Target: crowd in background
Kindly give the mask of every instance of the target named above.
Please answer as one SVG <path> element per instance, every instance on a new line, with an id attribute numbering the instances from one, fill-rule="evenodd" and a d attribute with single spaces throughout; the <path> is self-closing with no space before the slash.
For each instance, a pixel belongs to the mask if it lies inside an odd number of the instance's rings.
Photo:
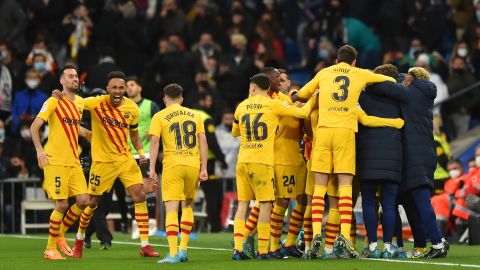
<path id="1" fill-rule="evenodd" d="M 209 101 L 203 106 L 218 126 L 217 135 L 221 147 L 231 145 L 229 133 L 236 104 L 248 95 L 249 78 L 263 68 L 269 66 L 286 69 L 292 81 L 292 88 L 299 87 L 318 71 L 332 64 L 339 46 L 349 43 L 359 51 L 358 66 L 372 69 L 383 63 L 393 63 L 403 73 L 413 66 L 425 66 L 437 88 L 436 104 L 440 104 L 459 91 L 476 83 L 480 78 L 480 0 L 196 0 L 0 0 L 0 178 L 13 177 L 43 176 L 37 165 L 35 150 L 28 129 L 31 122 L 53 89 L 59 88 L 58 69 L 67 64 L 77 65 L 83 83 L 80 94 L 86 96 L 96 88 L 105 88 L 108 73 L 114 70 L 122 70 L 129 76 L 134 75 L 139 78 L 143 87 L 142 96 L 162 104 L 162 87 L 170 83 L 177 83 L 183 86 L 186 106 L 194 106 L 200 98 Z M 478 106 L 480 96 L 472 91 L 439 105 L 434 113 L 444 120 L 443 129 L 450 140 L 466 133 L 480 118 Z M 223 148 L 228 165 L 235 162 L 234 149 Z M 224 177 L 235 177 L 234 170 L 229 169 Z"/>

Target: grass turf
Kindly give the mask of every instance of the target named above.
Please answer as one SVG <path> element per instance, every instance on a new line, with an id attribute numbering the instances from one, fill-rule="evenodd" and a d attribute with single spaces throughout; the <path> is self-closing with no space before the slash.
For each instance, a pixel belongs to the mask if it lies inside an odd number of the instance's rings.
<path id="1" fill-rule="evenodd" d="M 131 240 L 127 234 L 115 234 L 112 248 L 108 250 L 99 250 L 99 242 L 93 242 L 90 250 L 84 250 L 84 255 L 82 259 L 70 259 L 63 261 L 45 261 L 42 256 L 46 243 L 46 234 L 33 235 L 32 238 L 22 238 L 18 236 L 0 235 L 0 269 L 54 270 L 59 269 L 92 269 L 112 270 L 129 269 L 127 270 L 166 268 L 171 269 L 204 269 L 208 270 L 225 269 L 231 270 L 236 269 L 246 270 L 251 269 L 280 270 L 284 269 L 293 270 L 297 267 L 303 269 L 367 269 L 372 270 L 385 269 L 463 269 L 480 268 L 480 247 L 452 245 L 447 259 L 431 260 L 415 260 L 415 262 L 424 262 L 428 264 L 413 264 L 401 262 L 390 262 L 367 260 L 326 260 L 306 261 L 299 259 L 291 259 L 271 261 L 261 261 L 251 260 L 238 262 L 231 260 L 231 250 L 230 241 L 233 234 L 225 233 L 219 234 L 200 234 L 198 238 L 190 240 L 190 246 L 202 249 L 189 249 L 189 258 L 190 262 L 186 263 L 167 265 L 156 264 L 157 258 L 143 258 L 138 255 L 138 240 Z M 166 238 L 154 237 L 149 241 L 155 245 L 163 245 L 154 247 L 163 258 L 168 250 Z M 444 264 L 467 264 L 463 267 Z M 357 244 L 360 251 L 362 243 Z M 73 237 L 72 233 L 66 237 Z M 410 243 L 407 247 L 411 247 Z"/>

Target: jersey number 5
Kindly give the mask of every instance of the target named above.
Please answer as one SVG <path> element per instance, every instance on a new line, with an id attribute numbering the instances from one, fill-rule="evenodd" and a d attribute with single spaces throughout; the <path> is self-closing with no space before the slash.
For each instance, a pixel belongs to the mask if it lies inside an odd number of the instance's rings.
<path id="1" fill-rule="evenodd" d="M 242 124 L 246 123 L 245 124 L 246 132 L 246 137 L 247 141 L 252 141 L 252 132 L 253 134 L 253 140 L 257 141 L 261 141 L 267 138 L 268 134 L 268 130 L 267 126 L 265 122 L 261 122 L 260 120 L 263 115 L 263 113 L 260 113 L 256 114 L 245 114 L 242 118 Z M 251 120 L 251 119 L 251 115 L 254 115 L 253 124 Z"/>
<path id="2" fill-rule="evenodd" d="M 339 87 L 340 93 L 336 92 L 335 91 L 332 95 L 333 100 L 337 101 L 338 102 L 342 102 L 348 99 L 348 89 L 350 82 L 349 78 L 345 76 L 338 76 L 334 79 L 334 83 L 336 84 L 340 84 Z"/>
<path id="3" fill-rule="evenodd" d="M 184 145 L 188 150 L 195 147 L 197 143 L 196 130 L 196 123 L 192 121 L 184 121 L 181 126 L 177 121 L 170 126 L 169 131 L 175 133 L 176 149 L 182 149 Z M 183 136 L 183 141 L 182 139 Z"/>

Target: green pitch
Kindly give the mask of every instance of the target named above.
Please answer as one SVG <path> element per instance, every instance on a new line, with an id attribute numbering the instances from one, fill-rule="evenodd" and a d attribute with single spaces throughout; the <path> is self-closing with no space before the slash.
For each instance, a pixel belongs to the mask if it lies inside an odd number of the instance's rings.
<path id="1" fill-rule="evenodd" d="M 42 256 L 46 243 L 46 233 L 29 236 L 0 235 L 0 270 L 7 270 L 23 269 L 28 270 L 68 270 L 72 269 L 101 270 L 119 270 L 123 269 L 132 270 L 161 269 L 187 269 L 210 270 L 223 269 L 232 270 L 236 269 L 247 270 L 253 269 L 257 270 L 299 270 L 314 269 L 318 270 L 331 269 L 339 270 L 346 269 L 366 269 L 370 270 L 397 269 L 426 269 L 430 270 L 439 269 L 475 269 L 480 268 L 480 246 L 462 246 L 452 245 L 448 258 L 433 260 L 378 261 L 368 260 L 326 260 L 306 261 L 299 259 L 287 259 L 278 261 L 259 261 L 253 260 L 237 262 L 231 260 L 231 250 L 230 241 L 233 234 L 200 234 L 198 238 L 190 240 L 189 258 L 190 262 L 171 265 L 164 265 L 156 264 L 157 258 L 143 258 L 138 255 L 138 241 L 129 239 L 129 235 L 115 234 L 112 248 L 108 250 L 99 250 L 99 242 L 93 242 L 91 250 L 85 249 L 83 259 L 70 259 L 63 261 L 45 261 Z M 168 250 L 166 238 L 154 237 L 150 240 L 156 251 L 160 252 L 162 258 Z M 360 250 L 361 244 L 357 246 Z"/>

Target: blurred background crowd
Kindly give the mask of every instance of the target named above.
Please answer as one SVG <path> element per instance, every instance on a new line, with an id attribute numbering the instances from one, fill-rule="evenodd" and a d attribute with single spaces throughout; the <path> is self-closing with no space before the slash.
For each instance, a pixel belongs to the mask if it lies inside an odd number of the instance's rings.
<path id="1" fill-rule="evenodd" d="M 285 69 L 288 75 L 284 80 L 289 88 L 299 88 L 317 72 L 333 63 L 338 46 L 349 43 L 359 51 L 358 66 L 372 69 L 384 63 L 393 63 L 402 73 L 414 66 L 422 66 L 430 72 L 431 79 L 437 86 L 436 110 L 437 132 L 444 132 L 448 141 L 458 138 L 480 123 L 479 92 L 469 90 L 480 78 L 480 0 L 222 0 L 0 0 L 0 178 L 38 176 L 44 175 L 37 167 L 36 154 L 27 128 L 53 89 L 59 88 L 58 71 L 65 64 L 77 65 L 82 83 L 80 95 L 87 96 L 94 88 L 106 88 L 107 73 L 121 69 L 128 76 L 136 76 L 144 97 L 153 100 L 162 107 L 162 88 L 169 83 L 177 83 L 184 87 L 185 105 L 202 109 L 210 114 L 217 129 L 217 138 L 229 167 L 223 177 L 234 177 L 235 148 L 229 134 L 233 120 L 232 112 L 238 102 L 247 97 L 249 78 L 263 68 L 268 66 Z"/>

